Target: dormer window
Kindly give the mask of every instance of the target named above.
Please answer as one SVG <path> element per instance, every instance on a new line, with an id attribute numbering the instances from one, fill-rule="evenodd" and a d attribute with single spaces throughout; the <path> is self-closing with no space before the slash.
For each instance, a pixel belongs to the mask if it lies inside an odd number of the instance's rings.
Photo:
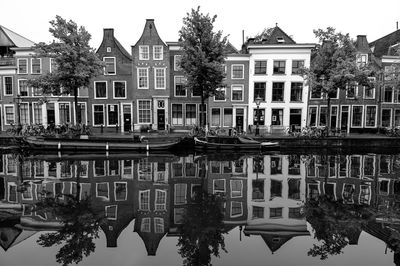
<path id="1" fill-rule="evenodd" d="M 360 66 L 365 66 L 367 64 L 368 56 L 367 54 L 357 54 L 357 59 L 356 57 L 357 63 L 357 65 Z"/>
<path id="2" fill-rule="evenodd" d="M 276 38 L 276 39 L 278 43 L 284 43 L 285 41 L 283 37 L 281 36 L 279 37 Z"/>

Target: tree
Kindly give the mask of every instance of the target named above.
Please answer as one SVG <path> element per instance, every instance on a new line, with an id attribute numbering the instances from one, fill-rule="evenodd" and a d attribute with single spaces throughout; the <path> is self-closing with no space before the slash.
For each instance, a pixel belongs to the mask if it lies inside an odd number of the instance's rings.
<path id="1" fill-rule="evenodd" d="M 101 74 L 104 66 L 103 62 L 97 56 L 94 49 L 90 47 L 89 43 L 91 36 L 82 25 L 78 29 L 78 25 L 72 20 L 68 21 L 57 15 L 55 20 L 50 21 L 51 27 L 49 31 L 57 41 L 53 40 L 50 44 L 40 43 L 36 44 L 35 51 L 37 57 L 47 57 L 55 59 L 56 68 L 49 72 L 28 81 L 29 86 L 35 88 L 42 89 L 44 94 L 53 94 L 57 95 L 66 94 L 74 94 L 75 114 L 76 122 L 80 124 L 80 112 L 78 104 L 78 90 L 82 87 L 88 87 L 92 78 Z"/>
<path id="2" fill-rule="evenodd" d="M 183 20 L 183 26 L 179 32 L 179 42 L 183 51 L 181 63 L 181 67 L 186 76 L 187 80 L 186 86 L 195 94 L 199 94 L 201 98 L 200 124 L 201 128 L 205 126 L 205 120 L 203 114 L 205 110 L 204 105 L 206 99 L 216 94 L 218 88 L 222 86 L 225 75 L 224 71 L 225 53 L 224 53 L 227 43 L 227 37 L 222 37 L 222 31 L 213 32 L 213 24 L 217 18 L 215 14 L 212 18 L 209 14 L 205 15 L 200 12 L 200 6 L 196 10 L 192 9 Z"/>
<path id="3" fill-rule="evenodd" d="M 337 33 L 334 28 L 329 27 L 325 30 L 319 29 L 313 31 L 319 42 L 319 43 L 313 51 L 311 57 L 311 63 L 310 68 L 304 68 L 302 72 L 313 93 L 321 93 L 327 101 L 328 108 L 326 117 L 327 125 L 327 135 L 330 131 L 330 101 L 333 95 L 336 95 L 337 90 L 347 90 L 352 85 L 356 84 L 369 87 L 374 86 L 368 78 L 375 74 L 370 64 L 362 65 L 357 64 L 357 52 L 354 41 L 350 38 L 349 34 Z"/>
<path id="4" fill-rule="evenodd" d="M 201 265 L 210 266 L 211 254 L 217 257 L 219 256 L 219 250 L 221 249 L 226 252 L 223 234 L 224 225 L 223 222 L 223 210 L 222 208 L 224 201 L 221 196 L 212 194 L 202 191 L 198 191 L 195 195 L 193 200 L 187 209 L 184 218 L 184 222 L 181 227 L 181 235 L 178 240 L 179 251 L 178 252 L 184 259 L 184 265 Z"/>

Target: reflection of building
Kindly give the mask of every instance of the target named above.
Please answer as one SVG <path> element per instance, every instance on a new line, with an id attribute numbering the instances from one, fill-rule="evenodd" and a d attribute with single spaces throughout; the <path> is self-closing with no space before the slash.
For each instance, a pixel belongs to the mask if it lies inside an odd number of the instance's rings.
<path id="1" fill-rule="evenodd" d="M 302 214 L 302 206 L 305 200 L 305 165 L 300 159 L 300 155 L 269 155 L 249 158 L 248 177 L 248 190 L 247 194 L 248 202 L 248 220 L 244 232 L 247 236 L 254 235 L 260 235 L 266 243 L 273 253 L 278 249 L 286 242 L 296 236 L 309 235 L 307 228 L 306 222 Z"/>

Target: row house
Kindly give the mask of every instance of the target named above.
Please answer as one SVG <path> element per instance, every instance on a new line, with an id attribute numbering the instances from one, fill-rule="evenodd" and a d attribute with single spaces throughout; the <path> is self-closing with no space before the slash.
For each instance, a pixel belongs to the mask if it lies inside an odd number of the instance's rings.
<path id="1" fill-rule="evenodd" d="M 353 83 L 347 85 L 346 89 L 337 89 L 329 95 L 330 99 L 330 128 L 334 129 L 338 129 L 342 132 L 350 133 L 351 132 L 377 132 L 379 125 L 378 121 L 379 103 L 379 91 L 374 87 L 370 88 Z M 308 113 L 307 126 L 327 126 L 328 109 L 326 95 L 316 90 L 310 90 L 308 104 Z M 358 35 L 355 46 L 357 51 L 356 57 L 358 65 L 369 64 L 377 69 L 378 65 L 372 52 L 369 47 L 367 39 L 365 35 Z M 371 76 L 371 81 L 375 82 L 376 78 Z"/>
<path id="2" fill-rule="evenodd" d="M 87 120 L 83 120 L 85 124 L 92 125 L 95 130 L 99 131 L 128 132 L 133 131 L 133 106 L 132 101 L 133 97 L 132 74 L 132 59 L 130 54 L 128 53 L 114 36 L 114 29 L 104 29 L 102 42 L 96 52 L 100 59 L 104 61 L 105 65 L 103 75 L 94 78 L 90 85 L 89 96 L 89 116 Z M 85 106 L 81 106 L 86 110 Z"/>
<path id="3" fill-rule="evenodd" d="M 285 129 L 293 126 L 302 127 L 306 126 L 307 110 L 307 99 L 309 88 L 305 83 L 303 77 L 299 75 L 299 70 L 303 67 L 310 67 L 311 50 L 316 46 L 313 44 L 298 44 L 280 28 L 276 26 L 271 33 L 269 37 L 260 41 L 250 38 L 245 45 L 246 52 L 250 55 L 248 105 L 249 111 L 248 115 L 249 125 L 256 126 L 258 125 L 263 132 L 281 132 Z"/>

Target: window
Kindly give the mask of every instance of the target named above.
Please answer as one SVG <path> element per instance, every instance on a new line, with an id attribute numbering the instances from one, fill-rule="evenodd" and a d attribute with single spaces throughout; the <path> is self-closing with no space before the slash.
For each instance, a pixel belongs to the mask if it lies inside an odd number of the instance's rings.
<path id="1" fill-rule="evenodd" d="M 270 197 L 272 197 L 269 199 L 272 199 L 276 197 L 282 197 L 282 181 L 271 179 Z"/>
<path id="2" fill-rule="evenodd" d="M 317 107 L 309 107 L 309 116 L 308 120 L 309 122 L 309 126 L 316 126 L 317 116 Z"/>
<path id="3" fill-rule="evenodd" d="M 357 54 L 356 56 L 356 60 L 358 67 L 365 66 L 367 62 L 367 54 Z"/>
<path id="4" fill-rule="evenodd" d="M 104 75 L 115 75 L 116 73 L 116 58 L 114 57 L 104 57 L 103 60 L 105 64 L 104 71 Z"/>
<path id="5" fill-rule="evenodd" d="M 115 182 L 114 185 L 114 190 L 115 200 L 118 201 L 125 201 L 127 198 L 127 183 L 125 182 Z"/>
<path id="6" fill-rule="evenodd" d="M 322 106 L 320 107 L 319 120 L 319 124 L 317 125 L 321 126 L 325 126 L 327 125 L 327 121 L 328 109 L 326 106 Z"/>
<path id="7" fill-rule="evenodd" d="M 116 220 L 117 218 L 117 205 L 113 205 L 111 206 L 105 206 L 105 217 L 110 220 Z"/>
<path id="8" fill-rule="evenodd" d="M 76 119 L 77 122 L 80 123 L 86 124 L 88 122 L 86 118 L 86 104 L 84 103 L 78 103 L 78 117 Z M 73 105 L 74 111 L 75 114 L 75 105 Z"/>
<path id="9" fill-rule="evenodd" d="M 59 103 L 59 120 L 60 124 L 65 124 L 70 122 L 70 107 L 69 103 Z"/>
<path id="10" fill-rule="evenodd" d="M 290 109 L 289 125 L 294 125 L 301 126 L 302 116 L 302 109 Z"/>
<path id="11" fill-rule="evenodd" d="M 283 124 L 283 109 L 272 109 L 271 125 L 277 125 L 282 126 Z"/>
<path id="12" fill-rule="evenodd" d="M 106 50 L 106 52 L 110 53 L 112 50 L 112 48 L 111 47 L 107 47 Z"/>
<path id="13" fill-rule="evenodd" d="M 188 184 L 180 183 L 174 185 L 174 192 L 175 197 L 174 201 L 175 205 L 187 204 L 186 203 L 187 185 Z"/>
<path id="14" fill-rule="evenodd" d="M 104 106 L 102 105 L 93 105 L 93 124 L 96 126 L 103 125 L 105 124 L 104 115 Z"/>
<path id="15" fill-rule="evenodd" d="M 270 166 L 270 171 L 271 175 L 275 175 L 282 174 L 282 158 L 277 156 L 274 156 L 270 158 L 271 165 Z M 271 182 L 271 187 L 273 184 Z M 270 181 L 272 182 L 274 180 Z"/>
<path id="16" fill-rule="evenodd" d="M 289 212 L 288 215 L 289 219 L 301 219 L 303 218 L 302 209 L 303 208 L 297 207 L 293 208 L 289 208 Z"/>
<path id="17" fill-rule="evenodd" d="M 252 219 L 260 219 L 264 218 L 264 207 L 254 206 L 253 205 L 252 214 Z"/>
<path id="18" fill-rule="evenodd" d="M 139 60 L 149 60 L 149 46 L 139 46 Z"/>
<path id="19" fill-rule="evenodd" d="M 352 106 L 352 127 L 360 127 L 362 126 L 363 110 L 363 106 Z"/>
<path id="20" fill-rule="evenodd" d="M 349 98 L 355 98 L 357 95 L 357 85 L 356 83 L 352 83 L 347 85 L 347 92 L 346 97 Z"/>
<path id="21" fill-rule="evenodd" d="M 107 97 L 107 82 L 105 81 L 95 81 L 94 86 L 95 84 L 95 99 L 106 99 Z"/>
<path id="22" fill-rule="evenodd" d="M 237 217 L 243 215 L 243 207 L 241 202 L 232 201 L 231 204 L 231 217 Z"/>
<path id="23" fill-rule="evenodd" d="M 150 190 L 146 190 L 144 191 L 139 191 L 139 209 L 145 211 L 149 211 L 150 209 Z"/>
<path id="24" fill-rule="evenodd" d="M 400 126 L 400 109 L 395 109 L 394 118 L 394 126 L 396 127 Z M 368 109 L 368 106 L 367 107 Z"/>
<path id="25" fill-rule="evenodd" d="M 114 92 L 114 98 L 119 98 L 123 99 L 126 98 L 126 81 L 115 81 L 113 82 Z"/>
<path id="26" fill-rule="evenodd" d="M 33 119 L 35 124 L 41 124 L 43 123 L 42 118 L 42 105 L 41 105 L 37 103 L 33 103 Z"/>
<path id="27" fill-rule="evenodd" d="M 224 108 L 223 126 L 226 127 L 232 127 L 233 125 L 233 109 L 231 108 Z"/>
<path id="28" fill-rule="evenodd" d="M 300 69 L 304 67 L 304 60 L 293 60 L 292 63 L 292 74 L 295 75 L 300 74 Z"/>
<path id="29" fill-rule="evenodd" d="M 19 79 L 18 81 L 19 93 L 20 96 L 28 96 L 28 91 L 27 80 L 23 79 Z"/>
<path id="30" fill-rule="evenodd" d="M 22 59 L 18 59 L 17 63 L 18 65 L 18 74 L 27 74 L 28 72 L 28 59 L 24 58 Z"/>
<path id="31" fill-rule="evenodd" d="M 186 104 L 186 125 L 195 125 L 196 123 L 196 105 L 194 104 Z"/>
<path id="32" fill-rule="evenodd" d="M 165 89 L 166 85 L 165 87 L 166 80 L 165 82 L 165 68 L 155 68 L 155 89 Z"/>
<path id="33" fill-rule="evenodd" d="M 214 180 L 213 181 L 213 193 L 225 193 L 226 190 L 225 185 L 225 179 L 216 179 Z"/>
<path id="34" fill-rule="evenodd" d="M 151 123 L 151 101 L 149 100 L 139 100 L 138 103 L 138 112 L 139 120 L 138 118 L 139 123 L 143 124 L 144 123 Z"/>
<path id="35" fill-rule="evenodd" d="M 288 191 L 288 197 L 289 199 L 300 200 L 300 194 L 301 180 L 299 179 L 294 179 L 292 178 L 288 180 L 288 184 L 289 188 Z"/>
<path id="36" fill-rule="evenodd" d="M 243 85 L 232 85 L 231 89 L 232 91 L 232 95 L 231 100 L 234 101 L 243 101 L 244 97 L 243 96 L 244 90 Z"/>
<path id="37" fill-rule="evenodd" d="M 273 68 L 273 74 L 285 74 L 285 66 L 286 62 L 282 60 L 276 60 L 278 61 L 274 61 Z"/>
<path id="38" fill-rule="evenodd" d="M 270 208 L 270 218 L 282 218 L 282 214 L 283 208 L 279 207 L 281 208 Z"/>
<path id="39" fill-rule="evenodd" d="M 214 97 L 214 101 L 225 101 L 226 99 L 226 88 L 224 87 L 220 87 L 222 88 L 218 88 L 216 92 Z"/>
<path id="40" fill-rule="evenodd" d="M 322 97 L 322 87 L 318 86 L 317 87 L 313 87 L 311 90 L 311 99 L 321 99 Z"/>
<path id="41" fill-rule="evenodd" d="M 332 129 L 333 127 L 333 129 L 337 127 L 338 111 L 338 107 L 336 106 L 331 106 L 330 123 Z"/>
<path id="42" fill-rule="evenodd" d="M 232 79 L 243 79 L 244 77 L 244 65 L 232 65 Z"/>
<path id="43" fill-rule="evenodd" d="M 8 125 L 15 123 L 15 119 L 14 108 L 13 104 L 11 107 L 11 105 L 9 106 L 5 106 L 5 124 Z"/>
<path id="44" fill-rule="evenodd" d="M 375 97 L 375 88 L 374 86 L 368 87 L 370 86 L 364 86 L 364 98 L 367 99 L 374 99 Z"/>
<path id="45" fill-rule="evenodd" d="M 376 125 L 376 106 L 366 106 L 366 114 L 365 123 L 366 127 L 375 127 Z"/>
<path id="46" fill-rule="evenodd" d="M 154 227 L 155 233 L 161 234 L 164 233 L 164 220 L 165 219 L 156 217 L 155 219 L 154 217 Z"/>
<path id="47" fill-rule="evenodd" d="M 381 126 L 384 127 L 390 127 L 391 125 L 391 109 L 382 109 L 381 120 Z"/>
<path id="48" fill-rule="evenodd" d="M 267 74 L 267 61 L 257 61 L 256 59 L 255 63 L 255 67 L 254 65 L 255 71 L 254 69 L 254 74 Z"/>
<path id="49" fill-rule="evenodd" d="M 107 125 L 109 126 L 114 125 L 118 125 L 118 105 L 107 105 L 107 113 L 108 121 Z"/>
<path id="50" fill-rule="evenodd" d="M 391 86 L 387 86 L 387 84 L 384 88 L 384 97 L 383 102 L 390 103 L 393 101 L 393 90 Z"/>
<path id="51" fill-rule="evenodd" d="M 254 114 L 253 124 L 256 125 L 256 124 L 260 125 L 264 125 L 265 123 L 265 109 L 263 108 L 257 108 L 259 109 L 254 109 L 253 116 Z"/>
<path id="52" fill-rule="evenodd" d="M 54 58 L 50 58 L 50 72 L 52 73 L 58 70 L 58 66 L 55 59 Z"/>
<path id="53" fill-rule="evenodd" d="M 156 60 L 162 60 L 163 58 L 163 46 L 159 45 L 155 45 L 154 47 L 153 45 L 153 59 Z"/>
<path id="54" fill-rule="evenodd" d="M 3 83 L 4 95 L 7 96 L 12 96 L 13 94 L 13 78 L 10 76 L 4 76 L 3 79 Z"/>
<path id="55" fill-rule="evenodd" d="M 181 104 L 172 104 L 172 124 L 175 125 L 182 125 L 183 123 L 183 109 Z"/>
<path id="56" fill-rule="evenodd" d="M 181 64 L 181 60 L 182 56 L 180 55 L 175 55 L 174 58 L 174 71 L 181 71 L 182 69 L 180 65 Z"/>
<path id="57" fill-rule="evenodd" d="M 178 97 L 186 97 L 187 95 L 187 91 L 185 87 L 186 79 L 185 77 L 181 76 L 176 76 L 174 77 L 175 87 L 175 96 Z"/>
<path id="58" fill-rule="evenodd" d="M 103 183 L 96 183 L 96 197 L 102 198 L 108 200 L 109 198 L 109 184 L 105 182 L 101 182 Z"/>
<path id="59" fill-rule="evenodd" d="M 254 85 L 254 102 L 257 97 L 258 97 L 262 98 L 262 101 L 265 101 L 266 85 L 266 83 L 264 82 L 255 82 Z"/>
<path id="60" fill-rule="evenodd" d="M 31 73 L 34 74 L 41 74 L 41 59 L 39 58 L 32 58 L 31 61 Z"/>
<path id="61" fill-rule="evenodd" d="M 166 209 L 166 195 L 167 195 L 166 191 L 162 190 L 156 189 L 155 207 L 155 210 L 158 211 L 165 211 Z"/>
<path id="62" fill-rule="evenodd" d="M 295 102 L 301 102 L 302 100 L 303 87 L 303 83 L 299 82 L 292 82 L 291 85 L 291 92 L 290 101 Z"/>
<path id="63" fill-rule="evenodd" d="M 241 180 L 232 180 L 230 181 L 231 189 L 231 198 L 243 197 L 242 196 L 244 195 L 242 194 L 243 188 L 243 181 Z"/>
<path id="64" fill-rule="evenodd" d="M 273 82 L 272 89 L 272 101 L 279 102 L 283 102 L 284 100 L 284 83 L 282 82 Z"/>
<path id="65" fill-rule="evenodd" d="M 220 125 L 220 109 L 218 108 L 212 108 L 211 113 L 211 126 L 215 127 L 219 127 Z"/>
<path id="66" fill-rule="evenodd" d="M 148 89 L 148 68 L 138 68 L 138 88 L 141 89 Z"/>
<path id="67" fill-rule="evenodd" d="M 30 124 L 29 119 L 29 104 L 27 103 L 21 103 L 19 106 L 20 122 L 23 124 Z"/>

